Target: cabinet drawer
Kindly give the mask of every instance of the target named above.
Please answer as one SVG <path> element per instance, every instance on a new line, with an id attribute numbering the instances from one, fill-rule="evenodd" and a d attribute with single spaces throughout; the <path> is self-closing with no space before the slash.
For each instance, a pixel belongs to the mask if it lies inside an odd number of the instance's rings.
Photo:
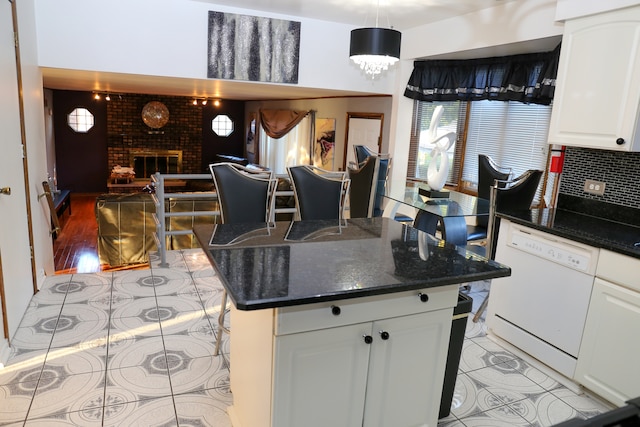
<path id="1" fill-rule="evenodd" d="M 367 297 L 280 308 L 276 312 L 275 335 L 281 335 L 347 325 L 400 316 L 454 307 L 457 303 L 459 285 L 448 285 L 448 286 Z M 424 303 L 420 297 L 420 293 L 428 295 L 428 300 Z"/>
<path id="2" fill-rule="evenodd" d="M 635 258 L 605 250 L 601 250 L 597 268 L 596 276 L 620 285 L 635 291 L 640 292 L 640 277 L 637 272 L 640 271 L 640 259 Z"/>

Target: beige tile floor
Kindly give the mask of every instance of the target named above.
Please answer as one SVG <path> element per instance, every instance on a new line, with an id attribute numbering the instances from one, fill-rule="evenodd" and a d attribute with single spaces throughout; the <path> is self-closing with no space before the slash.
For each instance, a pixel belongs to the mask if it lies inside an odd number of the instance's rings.
<path id="1" fill-rule="evenodd" d="M 0 370 L 0 426 L 231 426 L 225 410 L 233 401 L 229 388 L 229 356 L 226 335 L 221 356 L 213 356 L 216 323 L 222 287 L 201 250 L 169 251 L 169 268 L 159 268 L 157 257 L 152 258 L 149 269 L 103 273 L 51 276 L 33 299 L 12 343 L 12 354 L 6 367 Z M 440 421 L 438 426 L 548 426 L 573 417 L 586 418 L 607 410 L 605 406 L 583 395 L 577 395 L 487 338 L 483 324 L 469 321 L 450 416 Z M 486 283 L 472 284 L 471 294 L 477 307 L 487 290 Z"/>

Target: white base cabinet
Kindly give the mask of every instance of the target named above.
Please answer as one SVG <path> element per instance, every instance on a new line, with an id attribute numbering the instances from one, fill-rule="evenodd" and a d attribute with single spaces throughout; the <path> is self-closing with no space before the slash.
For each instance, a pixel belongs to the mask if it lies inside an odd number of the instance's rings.
<path id="1" fill-rule="evenodd" d="M 401 427 L 436 426 L 448 348 L 453 308 L 457 304 L 458 284 L 421 291 L 429 297 L 425 303 L 416 291 L 273 310 L 258 310 L 264 313 L 232 311 L 231 356 L 231 386 L 234 402 L 229 411 L 234 427 L 276 426 L 281 427 L 321 427 L 332 426 Z M 264 324 L 270 321 L 272 326 L 268 340 L 263 337 L 252 339 L 252 334 L 268 332 Z"/>
<path id="2" fill-rule="evenodd" d="M 577 365 L 575 379 L 589 389 L 618 406 L 623 406 L 626 400 L 640 396 L 640 366 L 637 361 L 640 354 L 640 275 L 640 260 L 602 250 L 597 275 L 605 277 L 596 277 L 586 322 L 585 329 Z"/>
<path id="3" fill-rule="evenodd" d="M 563 37 L 548 139 L 550 144 L 554 144 L 625 151 L 640 151 L 640 136 L 637 131 L 640 103 L 640 7 L 631 7 L 566 21 Z"/>

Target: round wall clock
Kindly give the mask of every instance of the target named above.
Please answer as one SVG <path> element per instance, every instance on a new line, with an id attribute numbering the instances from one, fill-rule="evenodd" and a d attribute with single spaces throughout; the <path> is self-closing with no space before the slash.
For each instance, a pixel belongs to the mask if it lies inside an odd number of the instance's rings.
<path id="1" fill-rule="evenodd" d="M 159 129 L 166 125 L 169 119 L 169 111 L 167 107 L 161 102 L 157 101 L 151 101 L 144 106 L 142 110 L 142 119 L 145 124 L 151 128 L 155 129 Z"/>

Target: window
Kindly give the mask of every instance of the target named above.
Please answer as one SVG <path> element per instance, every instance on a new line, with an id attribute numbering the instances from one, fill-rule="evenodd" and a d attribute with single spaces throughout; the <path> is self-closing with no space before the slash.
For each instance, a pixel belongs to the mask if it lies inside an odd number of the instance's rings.
<path id="1" fill-rule="evenodd" d="M 218 136 L 222 136 L 224 137 L 228 136 L 232 133 L 234 129 L 234 125 L 232 120 L 228 116 L 224 115 L 217 115 L 212 121 L 212 129 Z"/>
<path id="2" fill-rule="evenodd" d="M 414 105 L 414 117 L 415 129 L 412 133 L 408 172 L 409 177 L 426 179 L 426 172 L 432 147 L 427 147 L 428 142 L 421 138 L 428 131 L 432 113 L 437 105 L 444 105 L 444 111 L 438 132 L 448 132 L 455 127 L 457 134 L 457 141 L 451 154 L 451 169 L 447 183 L 459 189 L 475 191 L 477 183 L 478 154 L 487 154 L 501 166 L 511 168 L 515 177 L 530 169 L 546 170 L 548 150 L 547 137 L 551 110 L 551 106 L 512 102 L 483 100 L 470 102 L 453 101 L 449 102 L 432 103 L 416 101 Z M 533 202 L 538 204 L 542 193 L 541 189 Z M 547 188 L 552 188 L 552 178 L 547 181 Z"/>
<path id="3" fill-rule="evenodd" d="M 437 135 L 440 136 L 450 132 L 456 132 L 456 143 L 452 145 L 448 151 L 450 164 L 449 175 L 446 182 L 451 185 L 457 184 L 460 169 L 456 161 L 456 148 L 459 144 L 462 133 L 459 129 L 463 129 L 464 115 L 466 111 L 465 104 L 457 101 L 451 102 L 417 102 L 414 106 L 414 125 L 410 145 L 411 152 L 409 160 L 408 176 L 424 180 L 427 180 L 427 169 L 431 161 L 431 155 L 435 146 L 431 144 L 427 137 L 430 129 L 431 118 L 437 106 L 443 106 L 443 112 L 438 127 Z"/>
<path id="4" fill-rule="evenodd" d="M 68 114 L 67 122 L 70 127 L 76 132 L 81 133 L 85 133 L 89 131 L 94 125 L 94 117 L 92 113 L 88 110 L 84 108 L 75 108 L 72 112 Z"/>
<path id="5" fill-rule="evenodd" d="M 479 154 L 487 154 L 498 164 L 502 166 L 512 168 L 514 176 L 518 176 L 530 168 L 545 170 L 547 159 L 547 137 L 551 110 L 550 106 L 511 102 L 480 101 L 471 103 L 471 111 L 469 116 L 464 165 L 462 179 L 473 184 L 477 184 L 477 160 Z"/>

